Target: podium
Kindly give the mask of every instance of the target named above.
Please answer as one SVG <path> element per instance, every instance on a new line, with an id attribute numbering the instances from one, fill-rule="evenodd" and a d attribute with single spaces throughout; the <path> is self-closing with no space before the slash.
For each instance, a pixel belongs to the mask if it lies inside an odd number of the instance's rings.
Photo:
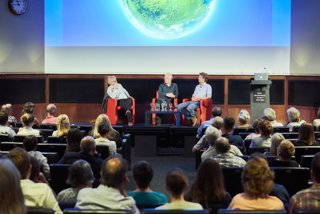
<path id="1" fill-rule="evenodd" d="M 251 117 L 251 121 L 252 123 L 257 119 L 262 117 L 264 109 L 270 107 L 270 96 L 269 89 L 272 82 L 271 80 L 259 80 L 251 79 L 250 86 L 250 97 Z"/>

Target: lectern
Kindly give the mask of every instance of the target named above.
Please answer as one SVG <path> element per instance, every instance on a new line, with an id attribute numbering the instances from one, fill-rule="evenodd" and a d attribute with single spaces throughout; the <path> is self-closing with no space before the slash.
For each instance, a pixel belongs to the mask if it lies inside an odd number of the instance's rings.
<path id="1" fill-rule="evenodd" d="M 273 82 L 267 78 L 265 80 L 261 80 L 256 78 L 255 79 L 251 79 L 250 86 L 250 95 L 251 115 L 251 121 L 252 123 L 257 119 L 262 117 L 264 109 L 270 107 L 270 95 L 269 90 L 270 86 Z"/>

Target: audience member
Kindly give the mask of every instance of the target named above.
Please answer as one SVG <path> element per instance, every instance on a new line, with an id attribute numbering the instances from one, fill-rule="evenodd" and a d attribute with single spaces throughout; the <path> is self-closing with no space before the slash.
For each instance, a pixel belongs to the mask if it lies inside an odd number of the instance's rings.
<path id="1" fill-rule="evenodd" d="M 0 213 L 5 214 L 25 214 L 26 212 L 26 208 L 24 203 L 24 199 L 21 188 L 20 183 L 20 174 L 16 167 L 15 166 L 10 160 L 6 159 L 0 159 L 0 199 L 1 197 L 0 204 Z"/>
<path id="2" fill-rule="evenodd" d="M 125 187 L 128 182 L 128 179 L 126 175 L 127 165 L 125 161 L 119 156 L 111 156 L 104 161 L 101 172 L 101 183 L 98 187 L 93 189 L 89 188 L 85 188 L 79 191 L 77 199 L 76 207 L 80 209 L 131 209 L 132 213 L 136 214 L 140 212 L 139 211 L 136 206 L 134 199 L 131 197 L 127 197 L 125 191 Z"/>
<path id="3" fill-rule="evenodd" d="M 15 127 L 17 123 L 17 119 L 12 115 L 12 105 L 9 103 L 2 105 L 1 110 L 2 111 L 8 114 L 8 124 L 13 127 Z"/>
<path id="4" fill-rule="evenodd" d="M 25 103 L 22 110 L 22 114 L 26 114 L 25 113 L 29 114 L 34 115 L 35 106 L 34 103 L 30 102 L 26 102 L 28 103 Z M 40 127 L 40 123 L 38 119 L 34 116 L 34 123 L 33 125 L 37 127 Z"/>
<path id="5" fill-rule="evenodd" d="M 291 159 L 294 157 L 295 151 L 294 145 L 293 145 L 291 141 L 287 140 L 283 140 L 280 144 L 277 150 L 278 150 L 278 154 L 276 159 L 270 162 L 269 165 L 271 167 L 300 167 L 300 165 L 296 162 L 298 161 Z"/>
<path id="6" fill-rule="evenodd" d="M 219 135 L 220 138 L 221 134 L 215 127 L 210 126 L 210 127 L 207 128 L 204 135 L 203 135 L 193 147 L 192 150 L 192 152 L 196 152 L 201 150 L 204 149 L 208 148 L 210 145 L 209 146 L 207 139 L 206 141 L 206 136 L 211 133 L 214 133 L 214 135 Z"/>
<path id="7" fill-rule="evenodd" d="M 237 156 L 230 152 L 230 149 L 231 147 L 228 139 L 224 137 L 221 137 L 217 139 L 215 143 L 215 147 L 217 154 L 212 158 L 216 161 L 223 167 L 241 167 L 245 166 L 246 162 L 245 160 Z"/>
<path id="8" fill-rule="evenodd" d="M 313 120 L 313 126 L 317 129 L 315 130 L 319 131 L 320 123 L 320 105 L 317 111 L 316 119 Z"/>
<path id="9" fill-rule="evenodd" d="M 30 158 L 27 152 L 21 148 L 16 147 L 9 152 L 8 157 L 15 165 L 20 172 L 21 176 L 20 184 L 24 197 L 26 206 L 35 207 L 39 207 L 50 208 L 54 210 L 56 214 L 62 214 L 57 201 L 52 191 L 48 185 L 43 183 L 35 183 L 28 178 L 30 178 L 31 168 Z"/>
<path id="10" fill-rule="evenodd" d="M 66 137 L 70 128 L 70 124 L 69 117 L 65 114 L 60 114 L 57 118 L 56 124 L 57 126 L 57 130 L 52 133 L 52 136 L 57 137 Z"/>
<path id="11" fill-rule="evenodd" d="M 300 114 L 299 110 L 294 107 L 291 107 L 287 110 L 287 114 L 289 121 L 287 125 L 288 128 L 289 126 L 289 130 L 292 131 L 293 131 L 293 127 L 300 126 L 304 123 L 306 122 L 300 118 Z"/>
<path id="12" fill-rule="evenodd" d="M 38 141 L 36 137 L 32 135 L 29 135 L 25 137 L 23 143 L 25 149 L 28 153 L 30 157 L 34 157 L 39 163 L 43 170 L 43 172 L 46 177 L 46 178 L 50 178 L 50 169 L 47 158 L 40 152 L 39 151 L 35 151 L 38 143 Z"/>
<path id="13" fill-rule="evenodd" d="M 164 83 L 162 83 L 159 85 L 158 92 L 158 96 L 157 103 L 161 104 L 162 102 L 166 102 L 168 105 L 169 103 L 173 104 L 173 99 L 178 97 L 178 86 L 176 83 L 172 83 L 172 74 L 168 73 L 167 72 L 164 76 Z"/>
<path id="14" fill-rule="evenodd" d="M 32 114 L 28 113 L 24 113 L 20 118 L 20 120 L 23 126 L 22 128 L 19 128 L 17 135 L 24 135 L 24 136 L 28 135 L 32 135 L 39 136 L 41 131 L 33 129 L 32 127 L 34 123 L 34 116 Z"/>
<path id="15" fill-rule="evenodd" d="M 48 104 L 46 108 L 46 112 L 47 112 L 46 118 L 42 121 L 42 124 L 55 124 L 57 123 L 57 119 L 56 115 L 57 107 L 53 104 Z"/>
<path id="16" fill-rule="evenodd" d="M 270 122 L 267 120 L 261 120 L 258 125 L 259 131 L 261 135 L 260 137 L 253 138 L 250 145 L 250 148 L 265 147 L 271 147 L 271 135 L 273 131 L 273 129 Z"/>
<path id="17" fill-rule="evenodd" d="M 98 138 L 101 137 L 98 131 L 99 124 L 103 124 L 101 123 L 107 124 L 111 124 L 107 115 L 105 114 L 100 114 L 95 121 L 94 128 L 91 132 L 91 134 L 94 138 Z M 118 131 L 117 131 L 111 127 L 113 126 L 110 125 L 109 131 L 106 136 L 110 141 L 115 141 L 118 148 L 122 146 L 122 138 Z"/>
<path id="18" fill-rule="evenodd" d="M 14 139 L 13 138 L 16 134 L 14 130 L 8 126 L 7 127 L 8 121 L 8 114 L 6 112 L 0 111 L 0 134 L 7 135 L 8 135 L 10 139 Z"/>
<path id="19" fill-rule="evenodd" d="M 218 129 L 222 135 L 222 130 L 221 130 L 223 126 L 224 119 L 222 117 L 218 116 L 216 117 L 215 117 L 213 121 L 212 126 Z"/>
<path id="20" fill-rule="evenodd" d="M 245 193 L 240 193 L 234 196 L 229 206 L 229 209 L 252 210 L 283 210 L 284 206 L 282 201 L 276 197 L 268 195 L 272 189 L 274 184 L 273 182 L 274 176 L 268 165 L 267 161 L 265 159 L 258 157 L 253 157 L 246 164 L 242 173 L 242 185 Z"/>
<path id="21" fill-rule="evenodd" d="M 159 192 L 155 192 L 150 188 L 150 184 L 153 177 L 153 169 L 150 163 L 149 163 L 145 161 L 140 161 L 135 164 L 134 163 L 133 172 L 133 177 L 137 186 L 135 190 L 131 192 L 128 192 L 128 195 L 133 197 L 136 202 L 137 206 L 147 206 L 145 207 L 160 205 L 168 203 L 168 201 L 167 197 L 163 194 Z"/>
<path id="22" fill-rule="evenodd" d="M 315 209 L 320 209 L 320 153 L 316 153 L 312 161 L 311 168 L 311 178 L 313 182 L 313 184 L 310 188 L 300 191 L 293 196 L 292 197 L 290 202 L 289 213 L 291 214 L 295 213 L 295 209 L 308 209 L 312 210 Z"/>
<path id="23" fill-rule="evenodd" d="M 80 143 L 83 136 L 83 135 L 78 128 L 72 128 L 68 131 L 67 138 L 67 148 L 66 152 L 79 152 L 80 150 Z"/>
<path id="24" fill-rule="evenodd" d="M 169 193 L 170 197 L 170 203 L 157 207 L 156 209 L 174 210 L 178 209 L 189 210 L 197 210 L 201 209 L 202 211 L 203 207 L 198 203 L 190 202 L 189 201 L 185 201 L 184 196 L 184 192 L 188 185 L 188 180 L 184 173 L 181 169 L 176 168 L 169 171 L 166 176 L 166 188 Z"/>
<path id="25" fill-rule="evenodd" d="M 315 140 L 314 130 L 313 126 L 309 123 L 304 123 L 299 127 L 299 131 L 298 140 L 294 143 L 296 147 L 297 146 L 310 146 L 319 145 L 319 142 Z"/>
<path id="26" fill-rule="evenodd" d="M 251 119 L 249 112 L 247 110 L 243 109 L 239 112 L 238 116 L 239 126 L 238 124 L 237 128 L 244 128 L 246 129 L 250 127 L 250 117 Z"/>
<path id="27" fill-rule="evenodd" d="M 40 165 L 39 161 L 33 157 L 29 156 L 30 158 L 31 167 L 31 171 L 29 179 L 35 183 L 44 183 L 49 184 L 49 183 L 44 174 L 41 172 Z"/>
<path id="28" fill-rule="evenodd" d="M 108 139 L 108 134 L 112 128 L 109 120 L 107 119 L 106 120 L 102 120 L 98 121 L 101 123 L 97 124 L 98 128 L 99 137 L 95 139 L 95 143 L 98 144 L 100 144 L 107 145 L 109 149 L 109 153 L 112 155 L 116 153 L 117 151 L 116 141 L 112 141 Z M 107 116 L 105 117 L 108 118 Z"/>
<path id="29" fill-rule="evenodd" d="M 222 137 L 226 137 L 229 141 L 229 143 L 238 147 L 243 147 L 243 139 L 238 135 L 233 135 L 234 125 L 235 127 L 235 121 L 233 117 L 229 116 L 228 116 L 224 118 L 224 120 L 222 130 Z"/>
<path id="30" fill-rule="evenodd" d="M 201 156 L 201 160 L 203 161 L 209 158 L 210 158 L 214 157 L 218 155 L 218 153 L 215 146 L 216 140 L 222 135 L 213 127 L 210 128 L 215 130 L 207 134 L 204 140 L 205 143 L 209 145 L 208 149 L 203 152 Z M 229 153 L 233 154 L 237 156 L 241 156 L 243 155 L 241 151 L 236 146 L 232 145 L 230 145 L 230 148 Z"/>
<path id="31" fill-rule="evenodd" d="M 244 140 L 252 140 L 254 138 L 262 136 L 260 135 L 260 131 L 258 127 L 259 122 L 263 121 L 260 119 L 256 119 L 252 125 L 253 129 L 254 129 L 254 133 L 250 133 L 249 136 L 248 134 Z"/>
<path id="32" fill-rule="evenodd" d="M 67 181 L 72 187 L 61 191 L 58 195 L 57 198 L 58 202 L 62 204 L 66 204 L 75 205 L 77 200 L 77 196 L 79 191 L 84 188 L 91 188 L 94 177 L 90 164 L 84 160 L 78 160 L 73 163 L 69 169 L 69 172 Z"/>
<path id="33" fill-rule="evenodd" d="M 270 122 L 272 127 L 282 127 L 283 125 L 283 124 L 277 121 L 276 120 L 276 112 L 271 108 L 265 108 L 263 114 L 263 119 L 268 120 Z"/>
<path id="34" fill-rule="evenodd" d="M 206 121 L 202 122 L 198 129 L 197 130 L 197 138 L 201 138 L 203 135 L 204 131 L 207 127 L 212 126 L 213 122 L 214 124 L 214 119 L 217 117 L 221 117 L 222 115 L 222 111 L 221 107 L 214 107 L 212 111 L 212 118 Z"/>
<path id="35" fill-rule="evenodd" d="M 77 153 L 75 152 L 71 152 L 65 153 L 61 160 L 60 159 L 59 163 L 64 164 L 72 164 L 77 160 L 78 160 L 82 159 L 86 161 L 90 164 L 95 177 L 96 178 L 100 178 L 100 172 L 103 161 L 98 153 L 97 153 L 94 139 L 90 136 L 85 136 L 87 137 L 82 138 L 80 145 L 81 151 Z"/>
<path id="36" fill-rule="evenodd" d="M 224 187 L 224 181 L 222 171 L 218 163 L 212 159 L 207 159 L 199 166 L 195 180 L 191 187 L 190 191 L 186 194 L 185 199 L 189 201 L 199 203 L 206 209 L 210 209 L 215 212 L 219 208 L 227 208 L 228 205 L 231 199 L 230 195 L 226 191 Z"/>
<path id="37" fill-rule="evenodd" d="M 277 150 L 278 152 L 278 147 L 283 140 L 285 140 L 284 136 L 280 133 L 276 133 L 272 135 L 271 140 L 271 144 L 270 151 L 265 154 L 268 155 L 273 155 L 277 156 L 278 155 Z"/>

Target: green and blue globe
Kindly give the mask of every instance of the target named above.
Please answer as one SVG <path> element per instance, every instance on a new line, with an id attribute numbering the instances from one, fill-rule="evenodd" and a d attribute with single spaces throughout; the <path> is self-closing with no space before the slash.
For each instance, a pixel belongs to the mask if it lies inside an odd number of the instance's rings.
<path id="1" fill-rule="evenodd" d="M 214 0 L 121 0 L 124 12 L 132 24 L 139 30 L 148 36 L 161 39 L 177 39 L 189 35 L 202 28 L 210 17 L 214 8 Z"/>

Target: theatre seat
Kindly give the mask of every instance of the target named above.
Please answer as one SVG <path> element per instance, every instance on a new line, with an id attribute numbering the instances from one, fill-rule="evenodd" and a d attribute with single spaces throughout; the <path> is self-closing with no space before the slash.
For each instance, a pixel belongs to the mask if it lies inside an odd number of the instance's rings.
<path id="1" fill-rule="evenodd" d="M 205 210 L 165 210 L 149 209 L 143 209 L 141 212 L 141 214 L 209 214 L 209 210 L 203 209 Z"/>
<path id="2" fill-rule="evenodd" d="M 65 214 L 128 214 L 132 213 L 131 210 L 127 210 L 113 209 L 98 209 L 100 210 L 94 209 L 82 209 L 82 210 L 74 208 L 75 209 L 66 209 L 62 212 Z"/>
<path id="3" fill-rule="evenodd" d="M 70 185 L 66 183 L 66 182 L 68 175 L 68 170 L 71 165 L 67 164 L 50 164 L 50 171 L 51 177 L 50 182 L 50 186 L 57 195 L 60 191 L 65 189 L 71 187 Z"/>
<path id="4" fill-rule="evenodd" d="M 122 112 L 123 117 L 124 116 L 126 122 L 125 110 L 122 107 L 118 105 L 118 101 L 116 99 L 108 98 L 106 101 L 106 114 L 109 118 L 111 124 L 114 125 L 118 124 L 120 120 L 119 121 L 119 116 L 120 116 Z M 132 121 L 134 124 L 135 120 L 135 100 L 132 96 L 132 106 L 131 110 L 132 114 Z"/>
<path id="5" fill-rule="evenodd" d="M 233 214 L 287 214 L 287 211 L 285 210 L 238 210 L 220 209 L 219 211 L 218 209 L 218 214 L 230 214 L 228 213 Z"/>
<path id="6" fill-rule="evenodd" d="M 40 207 L 27 207 L 27 214 L 53 214 L 55 213 L 53 209 Z"/>
<path id="7" fill-rule="evenodd" d="M 211 98 L 207 98 L 209 99 L 204 99 L 200 101 L 200 107 L 196 109 L 195 110 L 195 115 L 199 115 L 198 121 L 197 121 L 199 124 L 205 121 L 210 119 L 212 116 L 213 102 Z M 191 99 L 190 98 L 186 98 L 181 101 L 184 102 L 191 101 Z M 185 121 L 185 118 L 183 114 L 182 117 L 182 121 Z"/>

